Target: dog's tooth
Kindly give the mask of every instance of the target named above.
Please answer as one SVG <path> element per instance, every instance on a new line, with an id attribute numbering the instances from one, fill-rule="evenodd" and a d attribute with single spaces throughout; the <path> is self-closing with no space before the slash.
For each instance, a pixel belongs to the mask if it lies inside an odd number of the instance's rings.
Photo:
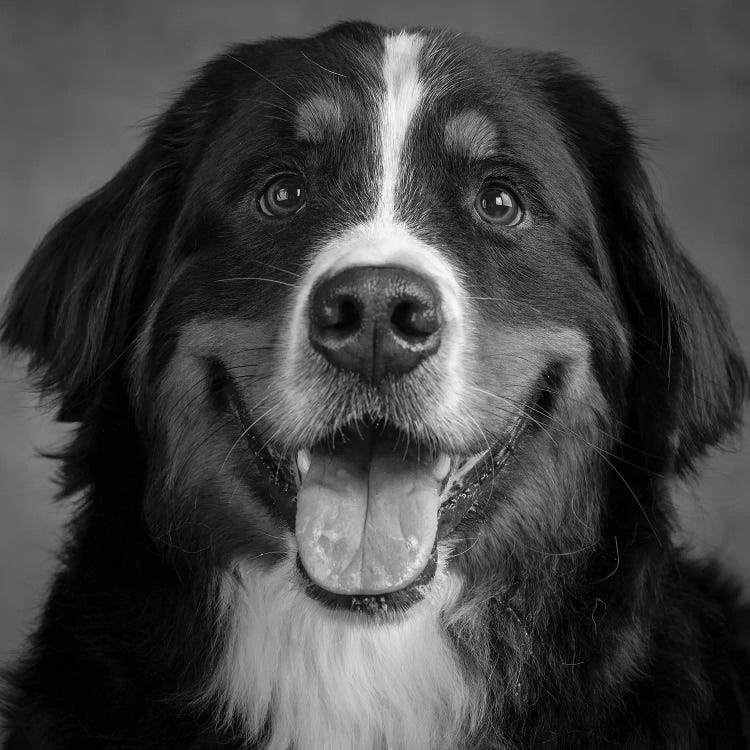
<path id="1" fill-rule="evenodd" d="M 446 453 L 440 453 L 432 468 L 432 474 L 437 480 L 442 481 L 447 475 L 451 467 L 451 457 Z"/>
<path id="2" fill-rule="evenodd" d="M 304 480 L 311 464 L 311 455 L 309 450 L 305 449 L 300 449 L 297 454 L 297 465 L 300 475 L 300 479 Z"/>

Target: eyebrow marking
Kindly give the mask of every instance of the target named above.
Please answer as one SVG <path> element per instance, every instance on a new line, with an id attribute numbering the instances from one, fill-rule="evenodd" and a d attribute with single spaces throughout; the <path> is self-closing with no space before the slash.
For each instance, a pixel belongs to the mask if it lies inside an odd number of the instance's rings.
<path id="1" fill-rule="evenodd" d="M 300 103 L 297 108 L 297 116 L 295 122 L 295 135 L 300 140 L 315 143 L 322 143 L 326 135 L 338 135 L 343 131 L 344 123 L 344 116 L 340 103 L 331 97 L 319 94 L 315 94 Z"/>
<path id="2" fill-rule="evenodd" d="M 453 115 L 445 124 L 445 143 L 448 150 L 460 155 L 475 159 L 487 158 L 496 154 L 495 145 L 496 133 L 494 124 L 487 116 L 477 110 L 468 109 Z"/>
<path id="3" fill-rule="evenodd" d="M 419 54 L 425 40 L 419 35 L 404 32 L 385 37 L 382 75 L 386 86 L 380 109 L 380 144 L 382 163 L 382 173 L 378 217 L 387 222 L 393 222 L 395 211 L 395 194 L 404 142 L 411 122 L 422 98 L 423 90 L 419 75 Z"/>

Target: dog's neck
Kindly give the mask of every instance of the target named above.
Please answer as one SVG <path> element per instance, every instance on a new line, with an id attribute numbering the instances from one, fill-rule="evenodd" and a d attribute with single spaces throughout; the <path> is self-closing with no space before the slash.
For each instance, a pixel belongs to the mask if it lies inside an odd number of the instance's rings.
<path id="1" fill-rule="evenodd" d="M 459 592 L 456 578 L 440 571 L 428 594 L 399 620 L 376 623 L 359 622 L 330 611 L 308 598 L 295 583 L 292 557 L 265 572 L 245 565 L 223 581 L 221 599 L 226 638 L 222 660 L 209 692 L 223 703 L 226 723 L 239 723 L 248 739 L 264 736 L 267 750 L 332 750 L 340 748 L 426 750 L 460 746 L 460 739 L 472 733 L 482 716 L 485 695 L 473 684 L 444 628 Z"/>

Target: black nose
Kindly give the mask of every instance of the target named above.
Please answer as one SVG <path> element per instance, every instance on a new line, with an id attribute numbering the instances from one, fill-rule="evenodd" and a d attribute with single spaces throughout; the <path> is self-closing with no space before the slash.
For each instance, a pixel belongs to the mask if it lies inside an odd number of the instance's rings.
<path id="1" fill-rule="evenodd" d="M 376 384 L 386 375 L 397 376 L 410 371 L 439 349 L 442 323 L 439 296 L 436 289 L 422 276 L 405 268 L 387 267 L 351 267 L 316 285 L 312 292 L 309 309 L 310 321 L 309 335 L 312 346 L 338 368 L 359 373 L 368 383 Z"/>

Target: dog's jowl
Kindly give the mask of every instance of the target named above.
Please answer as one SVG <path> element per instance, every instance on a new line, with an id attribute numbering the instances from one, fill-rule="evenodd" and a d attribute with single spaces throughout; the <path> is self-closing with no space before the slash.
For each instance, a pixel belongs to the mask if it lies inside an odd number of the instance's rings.
<path id="1" fill-rule="evenodd" d="M 264 750 L 420 750 L 561 748 L 747 748 L 747 619 L 715 565 L 689 559 L 673 542 L 672 484 L 694 472 L 706 451 L 738 428 L 747 386 L 747 374 L 721 305 L 676 244 L 659 212 L 628 126 L 617 108 L 570 62 L 556 55 L 494 49 L 452 34 L 344 23 L 315 37 L 236 46 L 207 64 L 153 127 L 141 148 L 113 179 L 57 223 L 32 256 L 10 296 L 2 332 L 7 348 L 26 353 L 40 390 L 57 398 L 59 420 L 75 423 L 72 441 L 61 455 L 62 494 L 78 498 L 60 569 L 25 656 L 9 670 L 5 693 L 9 748 L 256 748 Z"/>

